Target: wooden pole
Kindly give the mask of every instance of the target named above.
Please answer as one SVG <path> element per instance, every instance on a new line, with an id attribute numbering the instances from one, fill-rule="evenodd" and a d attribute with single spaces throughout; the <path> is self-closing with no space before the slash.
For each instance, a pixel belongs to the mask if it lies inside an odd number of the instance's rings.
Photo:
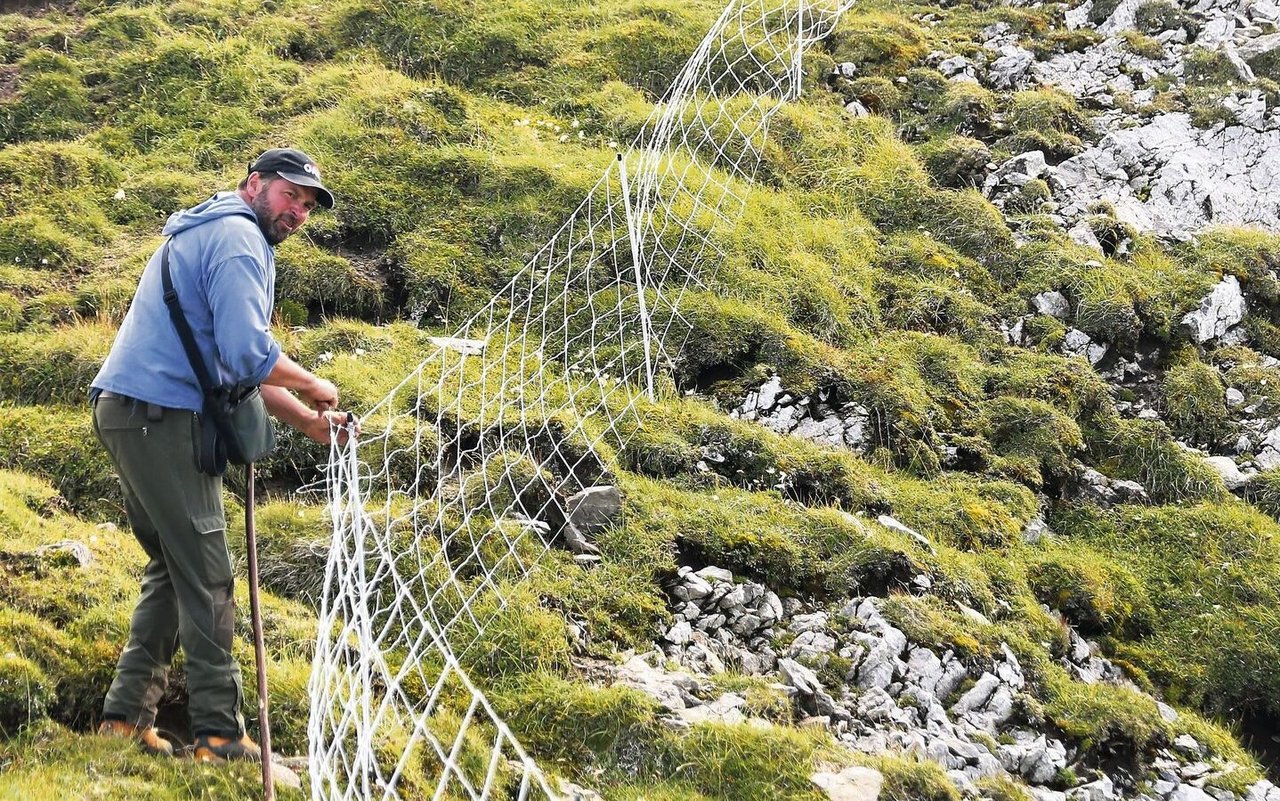
<path id="1" fill-rule="evenodd" d="M 259 600 L 259 577 L 254 519 L 255 495 L 255 466 L 251 463 L 246 467 L 247 485 L 245 515 L 250 603 L 257 677 L 260 730 L 260 746 L 262 758 L 262 773 L 265 801 L 274 801 L 275 797 L 272 770 L 270 731 L 268 709 L 268 693 L 266 673 L 266 660 L 261 610 Z"/>

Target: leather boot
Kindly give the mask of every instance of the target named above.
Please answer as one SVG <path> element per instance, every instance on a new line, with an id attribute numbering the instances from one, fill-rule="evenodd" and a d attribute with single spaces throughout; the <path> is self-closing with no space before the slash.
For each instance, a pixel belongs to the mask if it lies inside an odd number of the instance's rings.
<path id="1" fill-rule="evenodd" d="M 121 720 L 103 720 L 97 731 L 98 735 L 131 739 L 138 743 L 145 752 L 155 755 L 168 756 L 173 756 L 174 751 L 172 743 L 160 736 L 155 726 L 143 728 Z"/>
<path id="2" fill-rule="evenodd" d="M 237 739 L 212 735 L 199 735 L 195 741 L 194 759 L 198 762 L 223 762 L 229 760 L 241 760 L 261 762 L 262 757 L 260 747 L 246 734 Z"/>

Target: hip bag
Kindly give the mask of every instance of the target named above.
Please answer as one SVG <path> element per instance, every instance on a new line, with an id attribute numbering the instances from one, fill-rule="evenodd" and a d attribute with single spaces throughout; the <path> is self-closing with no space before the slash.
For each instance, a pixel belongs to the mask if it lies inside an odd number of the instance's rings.
<path id="1" fill-rule="evenodd" d="M 222 475 L 228 462 L 241 465 L 252 463 L 273 450 L 275 443 L 274 425 L 268 415 L 258 386 L 215 385 L 200 353 L 189 325 L 182 311 L 172 280 L 169 263 L 169 242 L 165 242 L 161 256 L 161 273 L 165 305 L 203 393 L 203 411 L 199 416 L 201 433 L 197 456 L 198 470 L 209 475 Z"/>

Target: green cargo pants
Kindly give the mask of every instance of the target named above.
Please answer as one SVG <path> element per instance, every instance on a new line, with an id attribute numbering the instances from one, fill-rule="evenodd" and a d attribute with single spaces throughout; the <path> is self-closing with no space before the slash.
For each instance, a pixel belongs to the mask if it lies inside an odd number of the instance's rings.
<path id="1" fill-rule="evenodd" d="M 154 724 L 158 703 L 166 688 L 168 670 L 179 642 L 184 651 L 192 733 L 239 737 L 245 729 L 242 716 L 243 692 L 240 670 L 231 653 L 235 612 L 232 567 L 226 540 L 221 478 L 198 473 L 195 451 L 199 428 L 194 412 L 156 407 L 116 396 L 98 398 L 94 405 L 94 428 L 118 472 L 130 527 L 149 559 L 143 574 L 140 597 L 132 617 L 128 642 L 119 658 L 115 677 L 103 705 L 104 718 L 123 720 L 145 728 Z"/>

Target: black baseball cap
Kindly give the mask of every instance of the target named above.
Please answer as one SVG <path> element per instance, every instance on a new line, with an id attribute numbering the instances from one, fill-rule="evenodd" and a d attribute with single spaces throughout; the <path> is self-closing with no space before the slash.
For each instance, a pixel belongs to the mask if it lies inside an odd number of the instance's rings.
<path id="1" fill-rule="evenodd" d="M 333 194 L 322 184 L 320 172 L 315 160 L 300 150 L 291 148 L 275 148 L 266 151 L 250 164 L 248 173 L 275 173 L 293 183 L 303 186 L 314 187 L 317 191 L 317 202 L 327 209 L 332 209 L 335 202 Z"/>

